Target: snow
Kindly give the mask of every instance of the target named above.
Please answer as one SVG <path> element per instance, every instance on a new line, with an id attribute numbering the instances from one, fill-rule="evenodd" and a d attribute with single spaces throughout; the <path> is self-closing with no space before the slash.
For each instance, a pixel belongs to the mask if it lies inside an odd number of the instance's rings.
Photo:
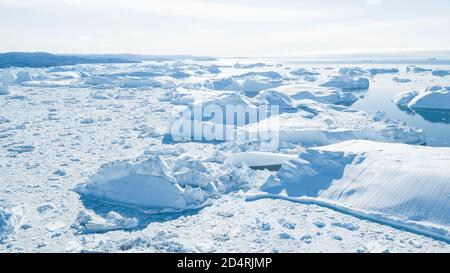
<path id="1" fill-rule="evenodd" d="M 399 94 L 395 96 L 392 100 L 394 103 L 400 107 L 406 107 L 412 109 L 431 109 L 450 110 L 450 87 L 433 86 L 433 87 L 428 88 L 424 91 L 420 92 L 415 91 L 411 91 Z"/>
<path id="2" fill-rule="evenodd" d="M 280 170 L 277 175 L 288 197 L 311 197 L 380 218 L 380 222 L 386 219 L 422 230 L 427 233 L 450 242 L 450 213 L 448 204 L 450 192 L 450 172 L 447 166 L 450 159 L 450 148 L 437 148 L 352 140 L 334 145 L 309 149 L 300 155 L 299 159 L 289 161 Z"/>
<path id="3" fill-rule="evenodd" d="M 322 84 L 319 86 L 326 87 L 331 87 L 340 88 L 344 90 L 353 90 L 368 89 L 369 87 L 369 80 L 365 78 L 361 78 L 357 80 L 355 80 L 347 76 L 333 76 L 329 81 Z"/>

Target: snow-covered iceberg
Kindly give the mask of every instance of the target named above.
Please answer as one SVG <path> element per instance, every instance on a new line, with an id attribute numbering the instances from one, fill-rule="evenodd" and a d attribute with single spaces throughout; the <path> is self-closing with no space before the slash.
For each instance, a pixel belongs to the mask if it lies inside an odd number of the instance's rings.
<path id="1" fill-rule="evenodd" d="M 90 198 L 95 198 L 101 201 L 122 205 L 143 208 L 157 212 L 178 211 L 189 209 L 199 208 L 207 205 L 210 197 L 217 193 L 217 189 L 207 168 L 200 163 L 192 162 L 188 162 L 180 163 L 176 166 L 171 166 L 163 159 L 160 156 L 156 155 L 146 159 L 136 162 L 119 162 L 104 166 L 85 183 L 81 184 L 76 187 L 75 191 Z"/>
<path id="2" fill-rule="evenodd" d="M 424 230 L 428 235 L 433 234 L 446 241 L 450 241 L 450 178 L 450 171 L 448 167 L 450 160 L 450 149 L 374 142 L 357 140 L 353 140 L 329 146 L 308 149 L 296 159 L 284 164 L 276 176 L 282 186 L 278 191 L 285 189 L 288 197 L 312 197 L 345 211 L 359 215 L 364 215 L 383 223 L 393 223 L 400 227 L 408 227 L 419 230 Z M 273 184 L 274 177 L 267 182 Z"/>
<path id="3" fill-rule="evenodd" d="M 414 91 L 410 91 L 398 94 L 391 100 L 398 106 L 404 108 L 406 107 L 412 109 L 431 109 L 446 110 L 450 110 L 450 87 L 433 86 L 433 87 L 428 88 L 424 91 L 420 92 Z"/>
<path id="4" fill-rule="evenodd" d="M 355 80 L 347 76 L 334 76 L 327 82 L 320 85 L 320 86 L 325 87 L 331 87 L 340 88 L 344 90 L 357 90 L 368 89 L 369 87 L 369 80 L 366 78 L 362 78 Z"/>

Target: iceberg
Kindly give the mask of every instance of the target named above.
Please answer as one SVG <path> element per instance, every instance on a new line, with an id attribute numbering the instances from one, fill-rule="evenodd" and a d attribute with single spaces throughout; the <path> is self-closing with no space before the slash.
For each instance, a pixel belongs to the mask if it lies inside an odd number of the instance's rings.
<path id="1" fill-rule="evenodd" d="M 373 75 L 382 74 L 395 73 L 399 73 L 399 69 L 395 68 L 385 69 L 387 68 L 373 68 L 368 71 Z"/>
<path id="2" fill-rule="evenodd" d="M 312 86 L 297 84 L 292 84 L 290 85 L 283 85 L 273 89 L 270 89 L 280 93 L 285 94 L 289 96 L 295 100 L 310 99 L 315 101 L 327 103 L 338 104 L 350 105 L 355 102 L 359 99 L 357 96 L 350 92 L 345 92 L 339 88 L 331 88 L 316 86 Z"/>
<path id="3" fill-rule="evenodd" d="M 170 167 L 168 163 L 158 155 L 143 160 L 136 162 L 118 162 L 103 166 L 85 183 L 78 185 L 75 190 L 79 194 L 105 202 L 121 205 L 142 208 L 156 212 L 163 212 L 180 211 L 188 209 L 200 208 L 208 204 L 208 198 L 218 192 L 210 176 L 208 169 L 200 163 L 191 165 L 197 168 L 177 168 Z M 198 181 L 204 181 L 200 185 Z"/>
<path id="4" fill-rule="evenodd" d="M 0 82 L 0 95 L 5 95 L 9 94 L 9 86 L 7 84 L 3 83 Z"/>
<path id="5" fill-rule="evenodd" d="M 385 119 L 382 113 L 371 114 L 341 106 L 327 104 L 323 104 L 310 100 L 301 100 L 296 106 L 298 111 L 294 113 L 283 113 L 278 116 L 273 116 L 256 123 L 247 125 L 245 129 L 247 134 L 255 134 L 256 131 L 260 134 L 267 135 L 271 132 L 276 131 L 279 137 L 279 141 L 292 144 L 300 144 L 307 147 L 321 145 L 326 145 L 348 140 L 353 139 L 358 139 L 398 143 L 421 144 L 425 144 L 425 135 L 421 129 L 413 128 L 409 127 L 398 121 Z"/>
<path id="6" fill-rule="evenodd" d="M 27 71 L 19 71 L 16 75 L 15 83 L 20 84 L 24 82 L 31 81 L 33 80 L 29 72 Z"/>
<path id="7" fill-rule="evenodd" d="M 393 81 L 400 83 L 408 83 L 412 81 L 410 79 L 395 77 L 394 76 Z"/>
<path id="8" fill-rule="evenodd" d="M 18 206 L 10 208 L 0 208 L 0 243 L 10 235 L 11 235 L 20 224 L 22 218 L 26 211 L 26 207 L 23 205 L 19 206 Z"/>
<path id="9" fill-rule="evenodd" d="M 442 77 L 450 75 L 450 70 L 445 70 L 437 69 L 432 71 L 432 75 L 436 76 L 440 76 Z"/>
<path id="10" fill-rule="evenodd" d="M 334 76 L 327 82 L 320 85 L 320 86 L 325 87 L 331 87 L 340 88 L 344 90 L 357 90 L 368 89 L 369 87 L 369 80 L 366 78 L 361 78 L 357 80 L 353 80 L 353 79 L 347 76 Z"/>
<path id="11" fill-rule="evenodd" d="M 352 67 L 348 68 L 342 68 L 339 70 L 339 74 L 343 76 L 351 76 L 351 77 L 355 76 L 359 76 L 370 73 L 368 71 L 358 67 Z"/>
<path id="12" fill-rule="evenodd" d="M 430 72 L 433 70 L 431 69 L 430 69 L 414 66 L 416 65 L 411 65 L 413 66 L 408 66 L 407 68 L 407 72 L 419 73 Z"/>
<path id="13" fill-rule="evenodd" d="M 415 91 L 411 91 L 399 94 L 395 96 L 392 100 L 397 106 L 405 108 L 406 107 L 412 109 L 429 109 L 446 110 L 450 110 L 450 87 L 433 86 L 433 87 L 428 88 L 424 91 L 420 92 Z"/>
<path id="14" fill-rule="evenodd" d="M 163 84 L 159 81 L 152 79 L 142 79 L 128 78 L 124 80 L 123 80 L 121 84 L 120 85 L 121 88 L 129 88 L 156 87 L 161 87 Z"/>
<path id="15" fill-rule="evenodd" d="M 299 158 L 284 164 L 276 176 L 289 197 L 311 197 L 328 204 L 332 207 L 341 207 L 349 213 L 369 216 L 383 223 L 396 223 L 397 225 L 425 231 L 449 242 L 450 238 L 450 209 L 448 205 L 450 201 L 450 172 L 448 165 L 450 158 L 450 149 L 376 142 L 357 140 L 352 140 L 329 146 L 312 148 L 300 154 Z"/>
<path id="16" fill-rule="evenodd" d="M 291 71 L 290 70 L 290 74 L 297 76 L 315 76 L 321 74 L 315 71 L 310 70 L 303 68 L 297 68 L 299 69 L 295 69 Z"/>

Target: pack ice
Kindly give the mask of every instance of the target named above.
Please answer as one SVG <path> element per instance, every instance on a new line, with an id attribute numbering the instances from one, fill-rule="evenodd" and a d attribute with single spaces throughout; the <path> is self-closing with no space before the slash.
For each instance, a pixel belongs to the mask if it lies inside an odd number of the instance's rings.
<path id="1" fill-rule="evenodd" d="M 349 213 L 362 214 L 384 223 L 415 228 L 450 242 L 450 209 L 448 205 L 450 201 L 450 172 L 448 165 L 450 158 L 450 149 L 375 142 L 359 140 L 352 140 L 328 146 L 311 148 L 300 154 L 299 158 L 284 164 L 277 175 L 277 179 L 271 178 L 267 183 L 272 185 L 278 180 L 278 188 L 263 186 L 263 188 L 270 188 L 270 193 L 279 193 L 284 188 L 288 197 L 309 197 L 316 198 L 334 206 L 343 206 Z"/>

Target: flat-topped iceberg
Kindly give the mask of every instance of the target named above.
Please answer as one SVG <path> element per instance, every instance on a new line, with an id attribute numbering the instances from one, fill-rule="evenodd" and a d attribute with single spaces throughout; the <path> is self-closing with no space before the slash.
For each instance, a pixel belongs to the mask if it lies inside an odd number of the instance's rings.
<path id="1" fill-rule="evenodd" d="M 347 76 L 334 76 L 327 82 L 320 85 L 320 86 L 325 87 L 331 87 L 340 88 L 344 90 L 357 90 L 368 89 L 369 87 L 369 80 L 365 78 L 362 78 L 355 80 Z"/>
<path id="2" fill-rule="evenodd" d="M 284 164 L 277 175 L 277 179 L 272 178 L 267 182 L 274 185 L 274 181 L 279 180 L 278 192 L 285 188 L 287 196 L 294 197 L 308 197 L 317 198 L 333 207 L 358 215 L 364 215 L 381 222 L 390 223 L 421 230 L 438 236 L 442 239 L 450 240 L 450 209 L 448 205 L 450 201 L 450 172 L 448 165 L 450 158 L 450 149 L 374 142 L 357 140 L 353 140 L 329 146 L 312 148 L 300 154 L 299 158 Z M 272 193 L 275 188 L 271 187 Z"/>
<path id="3" fill-rule="evenodd" d="M 392 100 L 397 106 L 405 108 L 406 107 L 412 109 L 431 109 L 446 110 L 450 110 L 450 87 L 433 86 L 433 87 L 428 88 L 424 91 L 420 92 L 416 91 L 410 91 L 398 94 Z"/>

